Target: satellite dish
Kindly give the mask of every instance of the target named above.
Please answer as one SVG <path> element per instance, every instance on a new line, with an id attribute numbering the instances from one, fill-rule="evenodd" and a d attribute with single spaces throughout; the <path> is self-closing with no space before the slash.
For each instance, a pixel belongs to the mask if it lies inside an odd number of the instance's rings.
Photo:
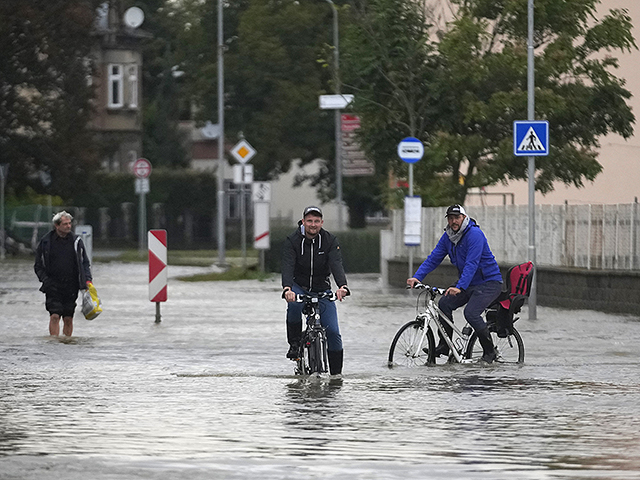
<path id="1" fill-rule="evenodd" d="M 201 128 L 201 134 L 206 138 L 210 139 L 219 138 L 221 131 L 219 124 L 213 124 L 209 121 L 207 121 L 204 127 Z"/>
<path id="2" fill-rule="evenodd" d="M 144 19 L 144 12 L 138 7 L 131 7 L 125 11 L 124 18 L 124 23 L 129 27 L 133 28 L 137 28 L 143 23 Z"/>

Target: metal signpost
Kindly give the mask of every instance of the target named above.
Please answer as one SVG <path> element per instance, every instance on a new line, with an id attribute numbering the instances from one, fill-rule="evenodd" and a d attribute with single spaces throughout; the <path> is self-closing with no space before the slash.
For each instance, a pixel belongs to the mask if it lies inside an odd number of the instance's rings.
<path id="1" fill-rule="evenodd" d="M 408 163 L 409 175 L 409 193 L 405 200 L 405 245 L 409 246 L 409 260 L 408 265 L 409 277 L 413 276 L 413 247 L 420 245 L 421 241 L 421 197 L 414 198 L 413 185 L 413 164 L 419 161 L 424 156 L 424 146 L 420 140 L 414 137 L 407 137 L 400 142 L 397 149 L 398 155 L 405 163 Z"/>
<path id="2" fill-rule="evenodd" d="M 246 267 L 246 211 L 244 185 L 253 183 L 253 166 L 247 164 L 252 157 L 256 154 L 256 151 L 246 140 L 242 139 L 232 148 L 231 153 L 234 157 L 242 165 L 234 166 L 234 182 L 241 184 L 240 204 L 241 226 L 241 245 L 243 261 L 243 266 Z"/>
<path id="3" fill-rule="evenodd" d="M 270 249 L 270 216 L 271 184 L 268 182 L 256 182 L 252 184 L 252 198 L 254 210 L 254 248 L 259 250 L 260 260 L 260 271 L 265 272 L 265 250 Z"/>
<path id="4" fill-rule="evenodd" d="M 135 186 L 135 193 L 139 195 L 139 231 L 138 235 L 139 241 L 139 252 L 141 256 L 143 254 L 146 246 L 146 240 L 145 236 L 146 230 L 146 194 L 149 193 L 150 189 L 149 177 L 152 169 L 151 163 L 145 158 L 140 158 L 133 163 L 133 172 L 136 177 Z"/>
<path id="5" fill-rule="evenodd" d="M 0 260 L 4 260 L 5 258 L 6 237 L 5 230 L 5 187 L 7 175 L 8 174 L 9 164 L 0 164 Z"/>
<path id="6" fill-rule="evenodd" d="M 528 0 L 527 80 L 528 94 L 528 110 L 527 115 L 528 121 L 520 121 L 514 122 L 514 156 L 528 156 L 528 188 L 529 200 L 528 205 L 529 227 L 529 260 L 536 266 L 535 225 L 535 156 L 545 156 L 549 154 L 549 126 L 547 121 L 535 121 L 535 87 L 534 54 L 534 0 Z M 537 317 L 537 275 L 533 277 L 532 286 L 528 302 L 529 319 L 534 321 Z"/>
<path id="7" fill-rule="evenodd" d="M 342 158 L 341 145 L 341 115 L 340 111 L 353 101 L 354 96 L 350 94 L 343 95 L 339 93 L 339 78 L 335 78 L 337 95 L 321 95 L 319 98 L 319 107 L 322 109 L 333 109 L 335 112 L 335 157 L 336 179 L 336 198 L 338 209 L 338 232 L 344 229 L 343 217 L 342 198 L 343 194 L 342 179 L 343 175 L 341 159 Z M 335 59 L 336 65 L 335 67 L 336 73 L 338 68 L 337 43 L 335 43 Z M 337 30 L 334 30 L 334 42 L 337 42 Z M 332 2 L 329 2 L 334 10 L 335 8 Z"/>

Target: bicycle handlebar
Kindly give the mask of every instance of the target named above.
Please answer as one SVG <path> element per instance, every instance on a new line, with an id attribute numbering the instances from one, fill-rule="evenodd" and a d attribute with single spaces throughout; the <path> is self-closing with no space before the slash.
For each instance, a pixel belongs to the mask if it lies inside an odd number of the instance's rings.
<path id="1" fill-rule="evenodd" d="M 404 288 L 409 289 L 429 290 L 432 294 L 444 295 L 446 289 L 444 289 L 436 287 L 429 286 L 429 285 L 418 282 L 412 287 L 408 285 Z"/>
<path id="2" fill-rule="evenodd" d="M 296 303 L 304 303 L 305 301 L 309 301 L 313 302 L 314 299 L 318 300 L 321 299 L 328 299 L 329 301 L 333 301 L 337 300 L 337 295 L 333 292 L 323 292 L 311 295 L 305 294 L 296 294 Z"/>

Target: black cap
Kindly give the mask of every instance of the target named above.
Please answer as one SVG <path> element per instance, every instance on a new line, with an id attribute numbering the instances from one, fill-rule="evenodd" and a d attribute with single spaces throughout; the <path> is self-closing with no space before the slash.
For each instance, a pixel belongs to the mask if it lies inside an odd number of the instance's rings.
<path id="1" fill-rule="evenodd" d="M 320 216 L 322 219 L 323 215 L 322 212 L 320 208 L 315 206 L 309 206 L 304 209 L 303 214 L 303 218 L 304 218 L 309 214 L 315 214 L 316 216 Z"/>
<path id="2" fill-rule="evenodd" d="M 449 216 L 450 215 L 463 215 L 467 216 L 467 214 L 463 206 L 462 206 L 458 204 L 454 204 L 447 208 L 447 209 L 445 217 Z"/>

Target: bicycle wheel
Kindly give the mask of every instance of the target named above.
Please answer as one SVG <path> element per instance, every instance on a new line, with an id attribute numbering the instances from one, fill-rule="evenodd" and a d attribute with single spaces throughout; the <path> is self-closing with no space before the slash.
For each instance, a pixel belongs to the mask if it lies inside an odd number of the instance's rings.
<path id="1" fill-rule="evenodd" d="M 390 369 L 396 366 L 413 367 L 436 363 L 434 354 L 435 346 L 434 336 L 430 327 L 427 327 L 426 335 L 423 335 L 424 331 L 424 321 L 414 320 L 402 326 L 395 335 L 390 348 L 388 360 L 388 365 Z"/>
<path id="2" fill-rule="evenodd" d="M 520 334 L 514 327 L 512 334 L 504 338 L 498 337 L 495 332 L 491 332 L 491 336 L 498 356 L 495 362 L 509 364 L 519 364 L 523 363 L 525 354 L 524 343 Z M 482 348 L 477 338 L 477 334 L 473 332 L 469 340 L 466 353 L 464 358 L 475 360 L 479 360 L 483 354 Z"/>
<path id="3" fill-rule="evenodd" d="M 307 345 L 309 342 L 308 336 L 308 332 L 306 330 L 301 338 L 298 357 L 296 361 L 296 366 L 294 370 L 294 375 L 308 375 L 309 366 L 307 360 L 308 357 L 307 352 Z"/>
<path id="4" fill-rule="evenodd" d="M 320 335 L 316 335 L 315 337 L 308 346 L 307 350 L 308 356 L 308 373 L 311 374 L 317 373 L 319 374 L 327 371 L 324 369 L 323 360 L 322 340 Z"/>

